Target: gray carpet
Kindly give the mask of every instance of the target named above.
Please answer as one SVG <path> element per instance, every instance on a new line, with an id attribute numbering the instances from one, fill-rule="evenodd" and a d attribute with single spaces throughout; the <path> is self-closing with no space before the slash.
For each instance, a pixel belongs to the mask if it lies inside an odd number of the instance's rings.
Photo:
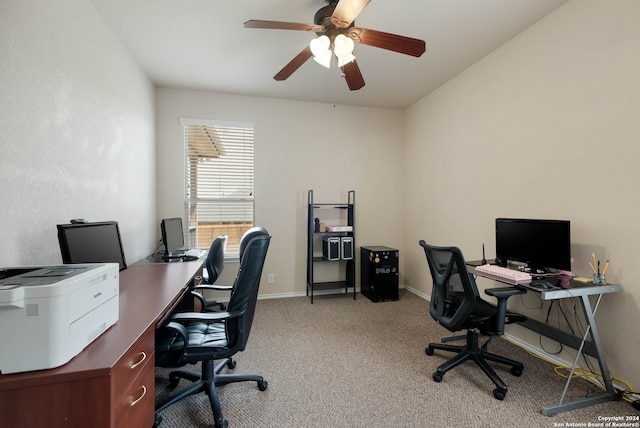
<path id="1" fill-rule="evenodd" d="M 450 333 L 433 321 L 428 314 L 428 302 L 402 289 L 398 302 L 373 303 L 359 293 L 355 301 L 343 295 L 315 297 L 313 306 L 306 297 L 259 301 L 247 349 L 238 355 L 234 372 L 262 374 L 269 383 L 268 389 L 261 393 L 253 382 L 226 385 L 218 389 L 224 415 L 231 427 L 464 427 L 538 427 L 577 426 L 600 422 L 599 417 L 638 415 L 627 402 L 610 402 L 549 417 L 542 415 L 541 407 L 559 401 L 565 381 L 554 373 L 553 366 L 537 359 L 502 338 L 495 338 L 490 345 L 490 351 L 522 361 L 525 367 L 522 377 L 515 377 L 497 363 L 493 365 L 510 389 L 504 401 L 493 398 L 493 384 L 473 362 L 467 362 L 446 374 L 441 383 L 431 380 L 436 367 L 452 356 L 438 350 L 432 357 L 424 353 L 426 345 Z M 163 410 L 160 428 L 183 427 L 211 427 L 213 420 L 207 397 L 200 393 Z M 595 394 L 596 388 L 584 380 L 574 380 L 567 399 Z M 168 392 L 166 377 L 168 370 L 157 369 L 156 394 L 161 400 Z M 183 380 L 178 389 L 188 382 Z"/>

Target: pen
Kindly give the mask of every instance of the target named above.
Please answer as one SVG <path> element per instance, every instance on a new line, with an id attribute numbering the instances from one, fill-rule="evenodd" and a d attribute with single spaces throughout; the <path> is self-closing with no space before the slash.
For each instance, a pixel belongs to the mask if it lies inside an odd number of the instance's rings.
<path id="1" fill-rule="evenodd" d="M 609 260 L 607 260 L 602 271 L 602 276 L 604 276 L 609 264 Z"/>
<path id="2" fill-rule="evenodd" d="M 591 263 L 593 262 L 590 262 L 588 263 L 592 270 L 594 274 L 597 274 L 596 270 L 593 264 Z"/>
<path id="3" fill-rule="evenodd" d="M 598 259 L 597 266 L 598 266 L 597 271 L 597 275 L 600 275 L 600 262 Z"/>

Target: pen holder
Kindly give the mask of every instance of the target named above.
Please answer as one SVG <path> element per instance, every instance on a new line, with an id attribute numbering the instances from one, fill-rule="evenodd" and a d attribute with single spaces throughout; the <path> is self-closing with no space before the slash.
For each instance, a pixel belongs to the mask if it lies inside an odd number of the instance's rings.
<path id="1" fill-rule="evenodd" d="M 597 274 L 594 273 L 593 276 L 593 284 L 596 285 L 604 285 L 606 284 L 605 275 Z"/>

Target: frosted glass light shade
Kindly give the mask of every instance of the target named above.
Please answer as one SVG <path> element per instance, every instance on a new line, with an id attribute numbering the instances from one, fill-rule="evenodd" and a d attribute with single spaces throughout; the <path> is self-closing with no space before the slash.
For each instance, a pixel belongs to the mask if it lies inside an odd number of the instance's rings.
<path id="1" fill-rule="evenodd" d="M 310 49 L 314 56 L 314 60 L 326 68 L 330 68 L 331 57 L 330 44 L 330 39 L 325 35 L 324 35 L 314 39 L 310 43 Z"/>
<path id="2" fill-rule="evenodd" d="M 354 47 L 354 41 L 348 37 L 343 34 L 339 34 L 339 35 L 335 37 L 334 44 L 334 53 L 338 58 L 342 58 L 347 57 L 352 54 Z"/>
<path id="3" fill-rule="evenodd" d="M 342 67 L 348 63 L 351 62 L 356 59 L 354 55 L 350 54 L 348 56 L 342 57 L 338 57 L 338 66 L 341 67 Z"/>

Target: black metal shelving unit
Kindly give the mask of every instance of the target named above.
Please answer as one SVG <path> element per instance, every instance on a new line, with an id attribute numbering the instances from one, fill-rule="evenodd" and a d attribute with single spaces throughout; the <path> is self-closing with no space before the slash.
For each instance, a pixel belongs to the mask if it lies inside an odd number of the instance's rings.
<path id="1" fill-rule="evenodd" d="M 355 211 L 355 190 L 348 191 L 347 203 L 315 203 L 313 199 L 313 190 L 308 190 L 308 197 L 307 252 L 307 296 L 311 296 L 311 303 L 313 304 L 315 291 L 321 290 L 344 289 L 345 294 L 349 294 L 349 287 L 353 288 L 353 299 L 356 299 L 355 273 L 356 269 Z M 351 258 L 346 260 L 341 257 L 337 260 L 329 260 L 322 255 L 322 239 L 328 237 L 346 237 L 351 239 Z M 350 226 L 351 230 L 342 232 L 316 231 L 315 218 L 322 218 L 324 210 L 346 210 L 346 223 L 342 226 Z M 321 263 L 345 263 L 345 276 L 334 281 L 316 282 L 314 275 L 314 265 Z"/>

